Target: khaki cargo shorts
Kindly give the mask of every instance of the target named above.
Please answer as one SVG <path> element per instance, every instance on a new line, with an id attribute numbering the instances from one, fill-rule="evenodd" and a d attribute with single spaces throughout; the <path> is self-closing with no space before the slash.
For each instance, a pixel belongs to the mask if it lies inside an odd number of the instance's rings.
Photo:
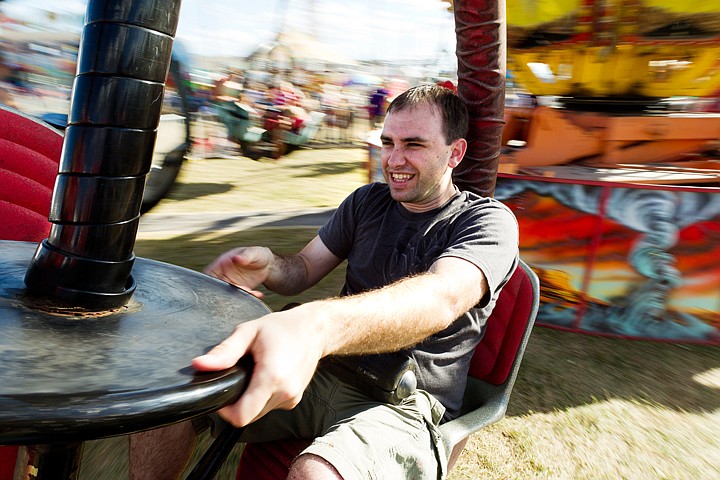
<path id="1" fill-rule="evenodd" d="M 292 410 L 278 410 L 271 412 L 246 428 L 241 440 L 247 442 L 268 441 L 287 438 L 315 438 L 314 442 L 302 452 L 320 456 L 333 465 L 346 480 L 388 479 L 444 479 L 447 461 L 437 427 L 444 412 L 444 407 L 432 396 L 420 389 L 397 406 L 374 401 L 353 387 L 342 382 L 321 367 L 314 376 L 299 405 Z"/>

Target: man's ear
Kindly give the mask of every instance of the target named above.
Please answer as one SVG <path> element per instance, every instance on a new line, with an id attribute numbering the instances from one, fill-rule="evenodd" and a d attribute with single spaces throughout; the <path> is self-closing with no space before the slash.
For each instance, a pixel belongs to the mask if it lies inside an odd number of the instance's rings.
<path id="1" fill-rule="evenodd" d="M 448 165 L 451 169 L 457 167 L 462 160 L 467 150 L 467 142 L 463 137 L 454 141 L 451 145 L 451 155 L 448 162 Z"/>

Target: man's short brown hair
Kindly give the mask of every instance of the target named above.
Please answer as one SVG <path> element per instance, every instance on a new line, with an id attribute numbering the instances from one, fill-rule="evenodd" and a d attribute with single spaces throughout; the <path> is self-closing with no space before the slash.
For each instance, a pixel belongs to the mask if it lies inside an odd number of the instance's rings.
<path id="1" fill-rule="evenodd" d="M 443 131 L 447 145 L 460 138 L 466 138 L 469 122 L 469 116 L 466 106 L 458 96 L 450 89 L 433 84 L 423 84 L 410 88 L 394 99 L 388 108 L 387 113 L 411 108 L 426 103 L 434 106 L 439 109 L 443 122 Z"/>

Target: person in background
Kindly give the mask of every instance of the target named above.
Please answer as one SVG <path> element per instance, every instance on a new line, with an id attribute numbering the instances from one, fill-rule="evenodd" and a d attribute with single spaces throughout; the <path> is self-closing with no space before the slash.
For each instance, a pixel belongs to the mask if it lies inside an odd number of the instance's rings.
<path id="1" fill-rule="evenodd" d="M 386 85 L 381 85 L 372 93 L 369 99 L 368 111 L 370 126 L 371 129 L 377 128 L 384 120 L 386 108 L 386 102 L 389 92 L 385 86 Z"/>
<path id="2" fill-rule="evenodd" d="M 18 108 L 14 98 L 13 93 L 16 89 L 10 80 L 12 72 L 6 63 L 2 55 L 0 55 L 0 103 L 12 108 Z"/>

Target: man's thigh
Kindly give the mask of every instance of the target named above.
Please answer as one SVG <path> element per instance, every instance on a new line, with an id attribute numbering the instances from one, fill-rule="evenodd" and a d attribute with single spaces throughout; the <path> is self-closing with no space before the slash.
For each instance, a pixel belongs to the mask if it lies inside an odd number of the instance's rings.
<path id="1" fill-rule="evenodd" d="M 337 410 L 338 404 L 344 406 L 349 400 L 343 391 L 347 387 L 334 376 L 319 370 L 313 377 L 299 404 L 291 410 L 273 410 L 250 425 L 246 426 L 239 441 L 250 443 L 270 441 L 293 438 L 312 439 L 322 434 L 326 428 L 337 419 Z"/>
<path id="2" fill-rule="evenodd" d="M 347 480 L 354 479 L 408 478 L 427 479 L 443 478 L 446 462 L 437 426 L 445 410 L 436 399 L 421 390 L 396 406 L 374 401 L 358 390 L 339 381 L 335 376 L 321 370 L 316 374 L 298 406 L 290 411 L 275 410 L 248 427 L 241 440 L 250 442 L 265 441 L 287 438 L 316 438 L 303 453 L 311 453 L 322 457 L 331 463 Z"/>
<path id="3" fill-rule="evenodd" d="M 332 425 L 306 449 L 301 453 L 309 453 L 322 457 L 334 466 L 346 480 L 358 479 L 442 479 L 445 475 L 446 460 L 437 426 L 444 410 L 436 400 L 421 390 L 397 406 L 382 404 L 372 405 L 361 411 L 346 415 L 341 410 L 338 420 Z"/>

